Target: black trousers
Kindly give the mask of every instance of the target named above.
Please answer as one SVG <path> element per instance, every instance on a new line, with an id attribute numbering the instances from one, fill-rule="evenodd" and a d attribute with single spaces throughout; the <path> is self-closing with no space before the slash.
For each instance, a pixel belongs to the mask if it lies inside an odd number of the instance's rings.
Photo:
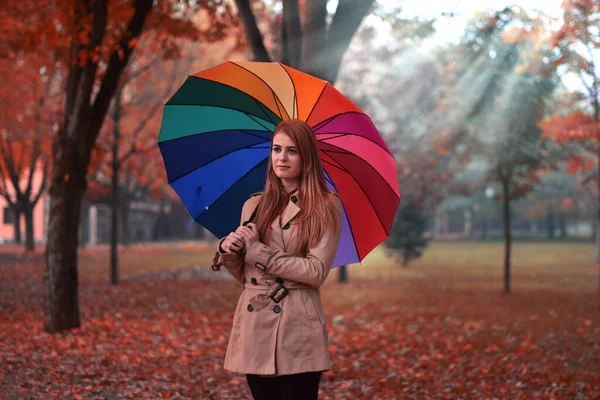
<path id="1" fill-rule="evenodd" d="M 318 391 L 322 371 L 317 372 L 311 372 L 273 377 L 261 377 L 257 375 L 246 374 L 246 378 L 254 400 L 309 400 L 318 399 Z"/>

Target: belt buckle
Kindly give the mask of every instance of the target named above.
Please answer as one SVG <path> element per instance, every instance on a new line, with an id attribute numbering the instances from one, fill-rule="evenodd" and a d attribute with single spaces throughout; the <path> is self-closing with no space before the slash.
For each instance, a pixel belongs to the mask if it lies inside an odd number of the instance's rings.
<path id="1" fill-rule="evenodd" d="M 279 303 L 282 299 L 286 297 L 289 292 L 289 291 L 282 283 L 278 283 L 278 285 L 276 288 L 269 296 L 275 303 Z M 283 289 L 283 293 L 280 297 L 276 298 L 276 294 Z"/>

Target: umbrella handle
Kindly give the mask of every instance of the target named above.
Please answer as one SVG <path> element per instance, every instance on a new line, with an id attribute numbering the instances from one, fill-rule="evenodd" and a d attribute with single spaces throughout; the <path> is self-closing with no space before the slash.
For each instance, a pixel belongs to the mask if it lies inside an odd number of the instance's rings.
<path id="1" fill-rule="evenodd" d="M 242 226 L 246 226 L 250 223 L 251 223 L 254 218 L 255 217 L 260 204 L 260 199 L 249 219 L 243 222 Z"/>
<path id="2" fill-rule="evenodd" d="M 225 265 L 224 264 L 223 260 L 219 261 L 220 254 L 218 250 L 214 255 L 211 267 L 213 271 L 220 271 L 221 267 Z M 249 219 L 243 222 L 242 226 L 247 226 L 248 224 L 252 222 L 252 221 L 256 215 L 260 201 L 260 199 Z"/>

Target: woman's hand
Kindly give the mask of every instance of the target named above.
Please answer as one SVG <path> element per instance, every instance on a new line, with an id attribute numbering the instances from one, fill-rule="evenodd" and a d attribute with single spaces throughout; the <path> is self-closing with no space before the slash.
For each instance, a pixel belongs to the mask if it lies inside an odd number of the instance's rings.
<path id="1" fill-rule="evenodd" d="M 241 226 L 237 229 L 235 233 L 241 235 L 244 241 L 246 247 L 248 247 L 259 240 L 258 229 L 255 223 L 250 223 L 245 226 Z"/>
<path id="2" fill-rule="evenodd" d="M 244 247 L 244 238 L 240 234 L 236 232 L 232 232 L 227 236 L 221 244 L 221 248 L 226 254 L 237 253 L 241 251 Z"/>

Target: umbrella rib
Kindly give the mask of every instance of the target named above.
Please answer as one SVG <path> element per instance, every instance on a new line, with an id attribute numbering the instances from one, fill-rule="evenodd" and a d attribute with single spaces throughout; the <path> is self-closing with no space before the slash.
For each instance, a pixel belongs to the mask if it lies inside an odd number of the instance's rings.
<path id="1" fill-rule="evenodd" d="M 348 215 L 346 208 L 342 201 L 342 208 L 348 222 L 348 226 L 350 230 L 351 235 L 350 235 L 354 244 L 354 249 L 358 258 L 360 264 L 360 257 L 358 248 L 355 237 L 353 228 Z M 333 180 L 329 175 L 330 174 L 325 174 L 325 178 L 329 181 L 334 188 L 341 200 L 341 197 Z M 326 161 L 323 161 L 326 163 L 333 166 L 335 168 L 342 169 L 340 170 L 346 171 L 342 168 L 340 168 Z"/>
<path id="2" fill-rule="evenodd" d="M 167 106 L 188 107 L 188 106 L 193 107 L 209 107 L 225 109 L 235 111 L 246 115 L 265 129 L 265 131 L 272 132 L 272 129 L 265 126 L 254 118 L 259 118 L 261 117 L 249 113 L 245 111 L 240 110 L 229 107 L 212 105 L 206 104 L 177 104 L 173 105 L 166 105 Z M 161 143 L 168 142 L 172 140 L 180 139 L 181 137 L 165 140 L 158 142 Z M 198 134 L 196 133 L 192 135 Z M 208 131 L 211 132 L 213 131 Z"/>
<path id="3" fill-rule="evenodd" d="M 350 173 L 347 170 L 340 166 L 334 164 L 326 160 L 321 160 L 321 162 L 332 166 L 333 167 L 342 171 L 345 172 Z"/>
<path id="4" fill-rule="evenodd" d="M 263 107 L 270 110 L 267 106 L 260 102 L 253 96 L 243 91 L 236 87 L 220 82 L 196 76 L 189 76 L 192 78 L 222 85 L 230 88 L 250 97 L 259 104 Z M 165 106 L 171 105 L 176 106 L 190 106 L 202 105 L 200 104 L 185 104 L 171 103 L 170 104 L 168 100 L 164 105 Z M 234 111 L 245 112 L 240 110 L 229 107 L 222 107 L 209 104 L 206 104 L 206 106 L 210 106 L 224 108 L 234 110 Z M 269 116 L 268 118 L 270 121 L 271 119 Z M 233 63 L 236 65 L 238 64 Z"/>
<path id="5" fill-rule="evenodd" d="M 189 171 L 173 179 L 168 181 L 170 184 L 186 176 L 196 170 L 203 167 L 224 157 L 228 155 L 237 151 L 243 150 L 254 149 L 260 149 L 269 148 L 271 147 L 254 147 L 257 145 L 262 143 L 257 143 L 251 147 L 243 147 L 230 151 L 212 159 L 201 165 L 196 167 Z M 265 139 L 260 136 L 256 135 L 252 135 L 263 139 Z M 268 142 L 266 139 L 263 143 Z M 248 134 L 247 132 L 241 132 Z"/>
<path id="6" fill-rule="evenodd" d="M 355 154 L 344 150 L 339 147 L 332 144 L 328 143 L 328 145 L 335 147 L 342 150 L 343 151 L 337 151 L 331 150 L 321 149 L 324 153 L 343 154 L 349 154 L 354 156 L 362 160 L 374 171 L 379 175 L 393 193 L 396 195 L 395 191 L 377 169 L 373 168 L 367 161 Z M 399 199 L 399 196 L 395 196 L 398 197 Z"/>
<path id="7" fill-rule="evenodd" d="M 365 191 L 363 187 L 356 179 L 353 175 L 349 173 L 348 175 L 353 179 L 364 194 L 366 198 L 370 204 L 372 208 L 375 213 L 380 224 L 387 236 L 389 236 L 389 233 L 386 228 L 382 221 L 380 216 L 377 212 L 375 207 L 370 198 Z"/>
<path id="8" fill-rule="evenodd" d="M 291 83 L 294 90 L 293 92 L 294 94 L 293 101 L 292 118 L 297 118 L 297 99 L 296 95 L 297 93 L 296 89 L 295 84 L 291 76 L 287 70 L 281 63 L 278 63 L 284 71 L 285 71 L 289 78 Z"/>
<path id="9" fill-rule="evenodd" d="M 342 200 L 342 206 L 346 216 L 351 235 L 350 235 L 354 244 L 354 248 L 360 264 L 360 256 L 359 251 L 354 232 L 354 229 L 351 222 L 346 208 Z M 329 180 L 341 199 L 341 196 L 331 176 Z M 345 172 L 349 172 L 342 168 L 338 167 L 326 161 L 321 161 L 328 164 L 335 168 L 339 169 Z M 382 223 L 383 228 L 385 232 L 385 228 Z M 389 233 L 385 233 L 389 236 Z M 364 195 L 366 196 L 368 200 L 368 196 Z M 361 189 L 362 191 L 362 186 Z M 363 192 L 364 194 L 364 189 Z M 381 219 L 380 222 L 381 224 Z"/>
<path id="10" fill-rule="evenodd" d="M 313 106 L 306 119 L 306 121 L 309 121 L 310 117 L 311 117 L 312 113 L 316 107 L 324 92 L 328 85 L 330 86 L 329 82 L 328 84 L 327 82 L 323 87 L 317 99 L 313 105 Z M 313 130 L 314 132 L 314 129 Z"/>
<path id="11" fill-rule="evenodd" d="M 283 119 L 283 114 L 279 106 L 278 98 L 273 90 L 271 90 L 273 97 L 275 101 L 275 103 L 277 107 L 280 117 Z"/>
<path id="12" fill-rule="evenodd" d="M 268 161 L 268 155 L 265 159 L 259 162 L 253 167 L 249 170 L 243 175 L 232 185 L 214 200 L 211 204 L 211 206 L 217 202 L 225 195 L 239 182 L 256 169 L 264 164 L 267 159 Z M 203 212 L 197 215 L 194 219 L 195 220 L 201 216 L 204 212 L 203 210 Z"/>
<path id="13" fill-rule="evenodd" d="M 254 72 L 234 62 L 233 64 L 237 65 L 238 67 L 243 69 L 247 71 L 255 76 L 264 83 L 267 88 L 271 91 L 275 99 L 278 100 L 283 106 L 283 103 L 276 94 L 270 86 L 258 75 Z M 283 115 L 280 110 L 278 102 L 276 100 L 276 105 L 280 114 L 280 116 L 283 120 Z"/>
<path id="14" fill-rule="evenodd" d="M 273 132 L 269 128 L 265 126 L 260 122 L 255 119 L 254 118 L 251 114 L 246 113 L 244 113 L 258 124 L 262 126 L 266 131 Z"/>
<path id="15" fill-rule="evenodd" d="M 372 139 L 359 134 L 347 132 L 330 132 L 326 133 L 320 133 L 315 135 L 333 134 L 337 134 L 337 135 L 333 137 L 329 137 L 317 140 L 321 142 L 329 144 L 333 146 L 335 146 L 334 144 L 328 143 L 327 142 L 327 141 L 338 138 L 342 136 L 357 136 L 369 141 L 376 145 L 385 152 L 393 157 L 395 156 L 389 151 L 376 142 Z"/>
<path id="16" fill-rule="evenodd" d="M 373 210 L 376 210 L 371 200 L 360 183 L 357 180 L 350 172 L 346 171 L 351 178 L 353 179 L 363 192 L 371 205 L 373 208 Z M 379 176 L 381 176 L 384 181 L 396 198 L 401 199 L 396 194 L 394 190 L 390 187 L 387 181 L 381 175 L 378 171 L 371 167 L 372 169 L 376 171 Z M 385 226 L 381 220 L 381 218 L 377 212 L 375 212 L 378 218 L 381 225 L 388 236 L 389 236 L 389 233 L 385 227 Z M 325 153 L 325 150 L 321 150 L 324 151 Z"/>
<path id="17" fill-rule="evenodd" d="M 328 124 L 334 119 L 339 116 L 347 114 L 354 114 L 365 115 L 368 117 L 366 114 L 360 112 L 352 111 L 346 111 L 339 113 L 331 116 L 320 122 L 314 126 L 314 130 L 322 129 L 322 128 Z"/>
<path id="18" fill-rule="evenodd" d="M 330 132 L 326 133 L 321 133 L 319 134 L 315 133 L 315 136 L 320 135 L 334 135 L 336 136 L 329 137 L 322 139 L 316 139 L 319 141 L 323 141 L 337 138 L 343 136 L 344 136 L 348 133 L 336 132 L 328 133 Z"/>
<path id="19" fill-rule="evenodd" d="M 184 140 L 194 136 L 202 135 L 208 133 L 218 132 L 237 131 L 244 133 L 248 135 L 261 138 L 265 140 L 265 141 L 269 141 L 269 139 L 267 139 L 259 135 L 254 134 L 250 132 L 248 131 L 250 130 L 238 129 L 227 129 L 225 130 L 216 130 L 198 133 L 194 133 L 189 135 L 161 141 L 157 144 L 161 145 L 160 144 L 172 142 L 180 140 Z M 271 132 L 270 128 L 269 130 L 267 127 L 265 131 L 257 130 L 255 131 L 260 132 Z"/>
<path id="20" fill-rule="evenodd" d="M 313 127 L 314 132 L 323 128 L 337 117 L 348 114 L 353 114 L 365 116 L 370 119 L 368 115 L 363 112 L 351 111 L 346 111 L 339 113 L 335 114 L 320 122 Z"/>
<path id="21" fill-rule="evenodd" d="M 264 111 L 263 107 L 266 107 L 263 104 L 256 99 L 254 97 L 254 100 L 264 114 L 271 123 L 275 124 L 275 121 L 272 120 L 268 114 Z"/>

